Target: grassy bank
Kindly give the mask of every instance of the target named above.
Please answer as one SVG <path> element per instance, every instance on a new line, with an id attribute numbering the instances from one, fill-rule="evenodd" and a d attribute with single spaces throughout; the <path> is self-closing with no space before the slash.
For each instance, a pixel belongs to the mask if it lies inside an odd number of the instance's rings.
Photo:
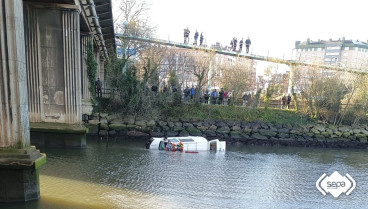
<path id="1" fill-rule="evenodd" d="M 163 111 L 161 117 L 164 117 L 168 119 L 175 119 L 198 120 L 215 120 L 238 121 L 261 121 L 266 123 L 281 124 L 300 125 L 315 124 L 316 120 L 312 120 L 308 117 L 304 115 L 298 113 L 293 110 L 285 110 L 269 108 L 267 111 L 263 108 L 258 108 L 253 110 L 240 106 L 230 106 L 208 105 L 196 105 L 184 104 L 178 106 L 167 108 Z"/>
<path id="2" fill-rule="evenodd" d="M 158 118 L 172 120 L 184 119 L 187 120 L 214 120 L 237 121 L 246 121 L 250 122 L 255 121 L 261 121 L 266 123 L 281 124 L 287 124 L 301 126 L 318 123 L 316 119 L 311 118 L 307 115 L 300 112 L 296 112 L 294 109 L 286 110 L 288 109 L 270 108 L 266 110 L 262 107 L 251 109 L 246 107 L 240 106 L 207 105 L 203 104 L 199 105 L 191 104 L 184 104 L 174 105 L 171 103 L 161 102 L 153 105 L 153 108 L 147 110 L 144 115 L 142 115 L 136 111 L 135 116 L 139 117 L 156 119 Z M 98 108 L 95 108 L 94 112 L 102 112 L 114 114 L 119 113 L 126 116 L 132 116 L 132 112 L 124 108 L 120 103 L 110 99 L 104 98 L 100 98 Z M 368 117 L 360 119 L 360 124 L 368 124 Z M 353 121 L 353 118 L 347 121 Z M 345 125 L 350 125 L 350 123 L 346 123 Z M 345 119 L 349 117 L 346 115 Z"/>

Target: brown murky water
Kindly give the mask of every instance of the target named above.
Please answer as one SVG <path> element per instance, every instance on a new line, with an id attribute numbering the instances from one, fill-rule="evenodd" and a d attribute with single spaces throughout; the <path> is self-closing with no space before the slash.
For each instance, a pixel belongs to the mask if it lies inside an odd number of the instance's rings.
<path id="1" fill-rule="evenodd" d="M 85 150 L 46 149 L 42 151 L 47 153 L 47 162 L 40 171 L 41 200 L 24 203 L 0 204 L 0 208 L 25 208 L 29 209 L 38 208 L 366 208 L 368 188 L 368 155 L 367 150 L 352 150 L 274 147 L 266 147 L 235 145 L 228 145 L 226 152 L 202 152 L 194 154 L 143 149 L 144 141 L 135 141 L 129 140 L 125 142 L 118 141 L 106 148 L 105 144 L 98 144 L 90 140 Z M 330 175 L 333 171 L 337 171 L 344 176 L 347 172 L 357 181 L 357 188 L 348 196 L 342 194 L 337 199 L 329 194 L 324 196 L 316 189 L 315 182 L 324 173 Z"/>

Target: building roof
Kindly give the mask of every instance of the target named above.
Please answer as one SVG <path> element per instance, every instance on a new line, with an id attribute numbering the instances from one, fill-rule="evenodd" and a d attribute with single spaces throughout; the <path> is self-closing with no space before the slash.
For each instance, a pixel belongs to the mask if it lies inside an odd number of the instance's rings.
<path id="1" fill-rule="evenodd" d="M 353 47 L 368 48 L 368 44 L 360 41 L 347 40 L 343 38 L 341 41 L 341 39 L 337 40 L 324 40 L 312 41 L 308 39 L 308 40 L 303 42 L 297 41 L 295 43 L 295 47 L 296 49 L 313 48 L 325 48 L 325 45 L 328 44 L 334 44 L 334 43 L 343 45 L 341 46 L 344 47 Z"/>

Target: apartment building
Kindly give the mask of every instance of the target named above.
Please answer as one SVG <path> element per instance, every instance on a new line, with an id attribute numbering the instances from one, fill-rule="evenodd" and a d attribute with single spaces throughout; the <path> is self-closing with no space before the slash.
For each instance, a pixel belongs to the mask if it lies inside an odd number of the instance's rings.
<path id="1" fill-rule="evenodd" d="M 307 63 L 316 64 L 337 65 L 337 66 L 353 68 L 364 69 L 368 69 L 368 46 L 367 42 L 348 40 L 343 38 L 338 40 L 323 40 L 313 41 L 308 38 L 306 42 L 296 41 L 295 43 L 294 56 L 295 60 Z"/>

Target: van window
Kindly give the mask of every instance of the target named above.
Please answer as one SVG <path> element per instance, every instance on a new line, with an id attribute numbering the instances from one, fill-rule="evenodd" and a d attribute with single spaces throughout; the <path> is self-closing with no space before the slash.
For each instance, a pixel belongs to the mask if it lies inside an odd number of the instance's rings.
<path id="1" fill-rule="evenodd" d="M 181 142 L 194 142 L 194 140 L 192 139 L 181 139 Z"/>

